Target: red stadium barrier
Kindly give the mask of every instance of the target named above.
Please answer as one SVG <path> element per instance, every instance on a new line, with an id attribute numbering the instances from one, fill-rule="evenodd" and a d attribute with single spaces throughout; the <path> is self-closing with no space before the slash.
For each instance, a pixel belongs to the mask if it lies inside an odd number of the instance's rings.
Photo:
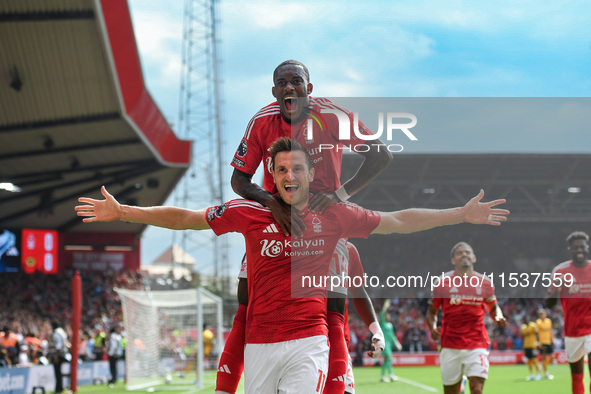
<path id="1" fill-rule="evenodd" d="M 70 352 L 72 357 L 70 371 L 71 389 L 75 394 L 77 390 L 78 379 L 77 379 L 80 338 L 81 313 L 82 305 L 82 286 L 79 271 L 76 271 L 74 276 L 71 280 L 72 292 L 72 322 L 71 320 L 73 334 L 72 335 Z"/>
<path id="2" fill-rule="evenodd" d="M 439 352 L 422 352 L 420 353 L 397 353 L 392 355 L 392 366 L 439 366 Z M 524 356 L 523 351 L 510 350 L 506 351 L 490 351 L 489 361 L 491 365 L 510 365 L 524 363 Z M 373 366 L 382 363 L 382 357 L 377 360 L 365 355 L 363 357 L 363 366 Z M 558 363 L 563 364 L 567 363 L 565 352 L 563 350 L 555 352 L 554 356 Z M 355 353 L 351 353 L 351 357 L 355 359 Z"/>

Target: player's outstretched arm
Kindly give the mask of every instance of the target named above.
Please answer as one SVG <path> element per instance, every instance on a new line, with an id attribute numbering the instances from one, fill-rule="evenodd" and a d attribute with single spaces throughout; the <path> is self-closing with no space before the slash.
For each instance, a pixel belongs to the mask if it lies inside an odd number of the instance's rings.
<path id="1" fill-rule="evenodd" d="M 306 227 L 301 219 L 296 215 L 291 216 L 291 206 L 282 201 L 280 198 L 275 196 L 252 181 L 252 175 L 246 173 L 236 169 L 234 169 L 231 180 L 232 190 L 243 198 L 256 201 L 270 209 L 273 216 L 283 231 L 286 236 L 292 235 L 301 236 Z"/>
<path id="2" fill-rule="evenodd" d="M 377 139 L 369 145 L 370 149 L 366 152 L 357 152 L 365 158 L 355 175 L 343 184 L 340 192 L 343 197 L 352 196 L 358 192 L 366 186 L 386 168 L 392 160 L 392 155 L 388 150 L 385 144 L 381 140 Z M 341 199 L 336 192 L 329 193 L 316 193 L 311 199 L 309 203 L 309 209 L 313 212 L 317 211 L 321 213 L 330 205 L 347 199 L 348 198 Z"/>
<path id="3" fill-rule="evenodd" d="M 484 195 L 484 191 L 480 190 L 479 194 L 473 198 L 462 207 L 438 210 L 436 209 L 416 209 L 416 208 L 386 213 L 380 212 L 381 219 L 379 224 L 372 233 L 386 234 L 393 233 L 410 233 L 429 229 L 440 226 L 462 223 L 483 224 L 493 225 L 497 226 L 507 219 L 506 215 L 510 214 L 509 210 L 494 208 L 498 205 L 505 203 L 507 201 L 502 199 L 486 202 L 481 202 Z"/>
<path id="4" fill-rule="evenodd" d="M 211 228 L 206 219 L 206 210 L 194 211 L 176 207 L 166 207 L 162 206 L 152 207 L 137 207 L 120 204 L 103 186 L 101 192 L 105 198 L 103 201 L 85 197 L 80 197 L 78 201 L 85 204 L 74 207 L 78 216 L 84 217 L 83 222 L 109 222 L 117 220 L 140 223 L 177 230 L 190 229 L 199 230 Z"/>

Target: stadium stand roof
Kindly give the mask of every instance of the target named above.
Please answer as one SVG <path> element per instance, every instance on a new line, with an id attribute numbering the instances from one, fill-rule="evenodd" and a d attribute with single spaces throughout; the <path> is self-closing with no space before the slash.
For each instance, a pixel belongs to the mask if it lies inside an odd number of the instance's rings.
<path id="1" fill-rule="evenodd" d="M 511 211 L 510 222 L 544 222 L 549 223 L 588 222 L 591 217 L 591 155 L 587 154 L 397 154 L 386 171 L 350 200 L 365 207 L 378 210 L 397 210 L 411 207 L 444 208 L 462 205 L 482 188 L 486 191 L 485 200 L 507 198 L 506 208 Z M 345 154 L 343 160 L 342 179 L 349 179 L 358 168 L 361 158 L 356 154 Z"/>
<path id="2" fill-rule="evenodd" d="M 0 191 L 0 227 L 52 228 L 64 231 L 124 231 L 140 234 L 146 226 L 118 222 L 83 225 L 73 210 L 77 196 L 99 197 L 100 186 L 105 185 L 121 202 L 145 205 L 159 205 L 164 202 L 189 166 L 191 143 L 177 138 L 145 88 L 127 0 L 61 0 L 33 1 L 8 0 L 0 2 L 0 65 L 2 77 L 0 93 L 0 182 L 11 183 L 20 188 L 20 192 Z"/>

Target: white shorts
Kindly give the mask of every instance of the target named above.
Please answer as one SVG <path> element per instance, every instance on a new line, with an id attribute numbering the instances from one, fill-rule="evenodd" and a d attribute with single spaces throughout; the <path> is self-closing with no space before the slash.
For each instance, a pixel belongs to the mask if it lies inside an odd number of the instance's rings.
<path id="1" fill-rule="evenodd" d="M 485 348 L 469 349 L 460 349 L 442 348 L 440 355 L 440 363 L 443 385 L 446 386 L 453 385 L 459 382 L 464 374 L 469 377 L 477 377 L 488 378 L 489 360 L 489 353 Z"/>
<path id="2" fill-rule="evenodd" d="M 565 337 L 565 347 L 566 357 L 569 363 L 574 363 L 578 361 L 582 358 L 587 354 L 591 353 L 591 334 L 579 337 Z"/>
<path id="3" fill-rule="evenodd" d="M 329 349 L 327 337 L 323 335 L 288 341 L 264 344 L 246 344 L 244 352 L 244 372 L 245 394 L 319 394 L 323 391 L 328 370 L 328 359 Z"/>
<path id="4" fill-rule="evenodd" d="M 329 272 L 330 277 L 342 277 L 343 273 L 348 276 L 349 253 L 346 245 L 346 240 L 341 238 L 338 242 L 332 257 Z M 335 279 L 333 282 L 332 278 L 329 282 L 329 286 L 328 290 L 337 293 L 347 295 L 347 287 L 343 286 L 337 286 L 333 287 L 332 284 L 339 282 Z M 245 258 L 242 263 L 240 271 L 238 275 L 238 279 L 247 279 L 247 259 Z"/>
<path id="5" fill-rule="evenodd" d="M 348 352 L 348 366 L 346 374 L 345 383 L 345 393 L 354 394 L 355 394 L 355 389 L 352 361 L 350 354 Z"/>

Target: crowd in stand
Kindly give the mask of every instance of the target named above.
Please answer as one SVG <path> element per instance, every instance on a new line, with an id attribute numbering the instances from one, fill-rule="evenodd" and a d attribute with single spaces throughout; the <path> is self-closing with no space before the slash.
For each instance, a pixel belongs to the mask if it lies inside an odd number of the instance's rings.
<path id="1" fill-rule="evenodd" d="M 72 338 L 71 317 L 71 283 L 72 271 L 62 274 L 54 275 L 14 273 L 2 274 L 3 293 L 11 296 L 0 298 L 0 319 L 2 331 L 0 335 L 0 367 L 9 366 L 24 366 L 47 363 L 48 344 L 52 331 L 51 323 L 55 321 L 63 326 L 69 338 Z M 98 272 L 81 273 L 83 294 L 81 329 L 80 357 L 83 361 L 107 359 L 107 337 L 111 329 L 123 323 L 119 297 L 113 288 L 144 289 L 143 277 L 137 273 L 104 271 Z"/>
<path id="2" fill-rule="evenodd" d="M 3 274 L 4 293 L 12 296 L 0 298 L 0 366 L 30 365 L 47 363 L 47 344 L 52 331 L 51 321 L 60 321 L 70 338 L 72 334 L 70 323 L 71 317 L 71 272 L 59 275 L 23 274 Z M 107 341 L 109 330 L 123 322 L 120 301 L 113 288 L 144 289 L 144 280 L 139 273 L 123 272 L 93 272 L 86 275 L 82 273 L 83 302 L 81 332 L 80 358 L 84 361 L 107 359 Z M 397 338 L 403 346 L 403 352 L 437 351 L 437 343 L 431 339 L 426 326 L 425 316 L 428 306 L 428 298 L 393 298 L 390 311 Z M 541 299 L 510 298 L 499 300 L 505 315 L 509 317 L 507 327 L 503 329 L 494 329 L 490 318 L 486 318 L 492 350 L 521 350 L 520 326 L 523 318 L 535 320 L 537 310 L 543 303 Z M 352 306 L 350 310 L 351 351 L 360 355 L 371 348 L 371 336 Z M 554 324 L 557 349 L 561 349 L 562 337 L 562 314 L 559 306 L 548 314 Z M 374 306 L 379 312 L 384 299 L 374 298 Z"/>

